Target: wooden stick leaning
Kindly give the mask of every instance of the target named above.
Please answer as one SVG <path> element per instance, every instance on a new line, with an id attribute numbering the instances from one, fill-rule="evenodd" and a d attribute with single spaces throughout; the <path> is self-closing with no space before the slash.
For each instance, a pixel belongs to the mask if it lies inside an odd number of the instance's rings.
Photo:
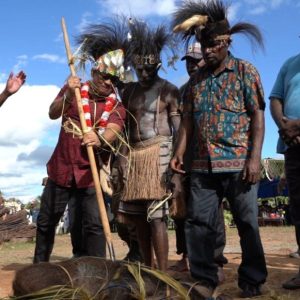
<path id="1" fill-rule="evenodd" d="M 97 200 L 102 224 L 106 240 L 108 247 L 111 260 L 115 261 L 115 255 L 113 246 L 112 241 L 112 237 L 109 223 L 106 211 L 106 209 L 100 184 L 99 174 L 97 168 L 93 147 L 94 146 L 87 146 L 87 151 L 92 173 L 94 183 L 95 187 Z M 62 18 L 61 22 L 63 33 L 66 51 L 68 62 L 72 76 L 76 76 L 75 68 L 73 58 L 70 47 L 70 45 L 64 18 Z M 88 129 L 84 115 L 83 107 L 82 106 L 80 89 L 76 87 L 75 93 L 82 131 L 86 133 Z"/>

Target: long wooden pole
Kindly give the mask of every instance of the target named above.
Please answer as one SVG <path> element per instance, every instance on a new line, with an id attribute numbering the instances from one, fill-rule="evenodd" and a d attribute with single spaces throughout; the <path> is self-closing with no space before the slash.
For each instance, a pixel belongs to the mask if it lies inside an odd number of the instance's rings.
<path id="1" fill-rule="evenodd" d="M 87 151 L 92 173 L 94 183 L 95 187 L 99 210 L 100 215 L 106 240 L 108 247 L 111 260 L 115 261 L 115 255 L 113 246 L 112 241 L 112 237 L 111 233 L 105 205 L 101 188 L 100 183 L 99 174 L 97 168 L 93 147 L 91 146 L 87 146 Z M 61 21 L 66 51 L 67 56 L 70 69 L 72 76 L 76 76 L 76 73 L 72 55 L 68 36 L 65 21 L 63 17 Z M 86 133 L 88 129 L 84 115 L 83 107 L 82 106 L 80 89 L 76 87 L 75 93 L 82 131 Z"/>

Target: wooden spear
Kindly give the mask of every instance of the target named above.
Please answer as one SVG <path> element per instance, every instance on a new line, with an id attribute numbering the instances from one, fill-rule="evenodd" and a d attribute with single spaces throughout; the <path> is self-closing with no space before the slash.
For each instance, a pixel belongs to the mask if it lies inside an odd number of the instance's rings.
<path id="1" fill-rule="evenodd" d="M 93 147 L 94 146 L 87 146 L 87 151 L 92 173 L 94 183 L 95 187 L 99 210 L 100 215 L 106 240 L 108 247 L 111 260 L 115 261 L 115 255 L 113 246 L 111 233 L 108 219 L 106 209 L 100 184 L 99 174 L 97 168 Z M 72 54 L 71 50 L 65 22 L 64 18 L 62 18 L 61 22 L 63 33 L 66 51 L 68 62 L 72 76 L 76 76 L 75 68 Z M 83 107 L 82 106 L 80 89 L 76 87 L 75 93 L 80 120 L 81 125 L 83 133 L 88 131 L 88 129 L 84 115 Z"/>

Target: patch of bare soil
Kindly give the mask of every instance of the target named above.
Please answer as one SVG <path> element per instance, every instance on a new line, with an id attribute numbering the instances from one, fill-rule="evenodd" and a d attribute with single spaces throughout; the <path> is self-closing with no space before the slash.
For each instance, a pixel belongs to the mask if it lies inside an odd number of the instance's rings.
<path id="1" fill-rule="evenodd" d="M 292 291 L 288 291 L 281 288 L 282 283 L 296 274 L 299 268 L 300 259 L 289 258 L 288 254 L 296 249 L 294 227 L 261 227 L 261 234 L 267 262 L 269 275 L 266 283 L 263 287 L 263 296 L 254 299 L 270 299 L 293 300 L 300 299 L 300 290 Z M 34 241 L 14 241 L 0 245 L 0 297 L 5 297 L 11 294 L 11 287 L 15 271 L 31 263 L 34 249 Z M 238 235 L 235 228 L 228 228 L 226 232 L 227 236 L 227 244 L 225 250 L 225 256 L 228 258 L 229 262 L 224 268 L 226 279 L 224 283 L 218 287 L 218 291 L 223 292 L 233 297 L 233 299 L 239 299 L 239 290 L 237 286 L 237 269 L 241 259 L 241 253 Z M 69 235 L 60 235 L 56 237 L 54 250 L 51 259 L 52 262 L 63 260 L 71 257 L 71 252 L 70 239 Z M 113 237 L 113 243 L 117 259 L 122 259 L 127 254 L 127 247 L 118 237 L 114 232 Z M 170 265 L 174 264 L 176 260 L 180 258 L 176 253 L 175 242 L 175 235 L 173 230 L 169 231 L 170 245 Z"/>

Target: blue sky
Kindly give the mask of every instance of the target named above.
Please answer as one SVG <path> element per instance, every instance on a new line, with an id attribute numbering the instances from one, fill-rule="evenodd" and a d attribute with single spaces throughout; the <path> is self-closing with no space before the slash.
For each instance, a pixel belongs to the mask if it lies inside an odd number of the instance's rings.
<path id="1" fill-rule="evenodd" d="M 87 24 L 97 22 L 113 13 L 132 14 L 143 18 L 152 23 L 161 22 L 168 24 L 170 15 L 180 1 L 169 0 L 135 0 L 51 0 L 1 0 L 1 19 L 0 34 L 2 38 L 0 68 L 0 90 L 4 89 L 4 83 L 11 70 L 15 71 L 24 70 L 27 74 L 26 85 L 0 108 L 0 189 L 6 197 L 16 197 L 27 203 L 42 192 L 41 182 L 46 173 L 45 166 L 55 146 L 60 126 L 60 121 L 51 121 L 48 117 L 48 109 L 50 104 L 69 74 L 69 69 L 66 63 L 64 46 L 61 30 L 61 17 L 65 17 L 72 46 L 75 37 Z M 246 38 L 241 35 L 233 35 L 232 53 L 253 63 L 260 72 L 265 92 L 267 105 L 266 114 L 266 133 L 263 151 L 263 157 L 279 157 L 276 153 L 277 129 L 270 116 L 268 104 L 268 96 L 281 65 L 288 57 L 298 54 L 300 47 L 300 23 L 299 19 L 300 11 L 300 0 L 232 0 L 229 18 L 232 25 L 239 21 L 251 22 L 259 26 L 265 38 L 265 50 L 254 52 Z M 167 69 L 167 73 L 161 71 L 160 75 L 178 86 L 184 83 L 187 78 L 184 63 L 178 61 L 176 65 L 177 71 Z"/>

